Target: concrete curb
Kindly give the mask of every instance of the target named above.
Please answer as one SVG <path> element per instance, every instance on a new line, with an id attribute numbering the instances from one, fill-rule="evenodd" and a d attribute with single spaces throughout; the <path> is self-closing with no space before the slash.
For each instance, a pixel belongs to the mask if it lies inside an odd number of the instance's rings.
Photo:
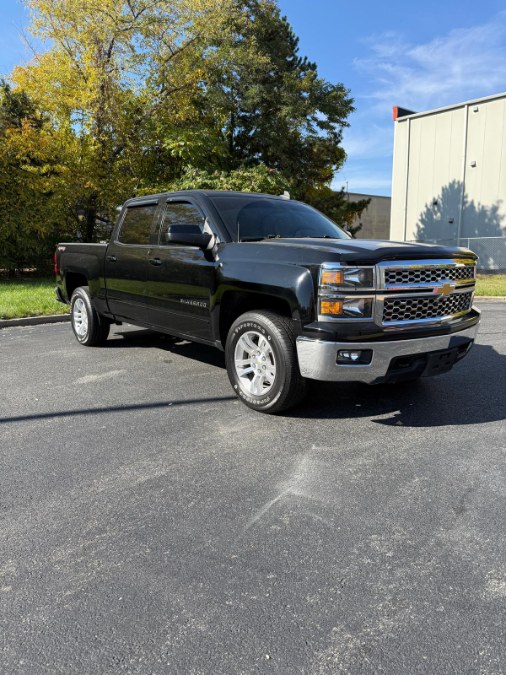
<path id="1" fill-rule="evenodd" d="M 506 296 L 476 296 L 475 294 L 474 301 L 478 303 L 482 301 L 489 302 L 502 302 L 506 301 Z"/>
<path id="2" fill-rule="evenodd" d="M 20 327 L 44 324 L 66 322 L 70 320 L 70 314 L 65 314 L 63 315 L 53 315 L 43 316 L 27 317 L 14 319 L 0 320 L 0 329 L 10 327 Z"/>

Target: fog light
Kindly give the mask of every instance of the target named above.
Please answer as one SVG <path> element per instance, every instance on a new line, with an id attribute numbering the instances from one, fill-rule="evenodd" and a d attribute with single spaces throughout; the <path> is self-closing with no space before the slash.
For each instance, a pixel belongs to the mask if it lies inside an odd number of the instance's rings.
<path id="1" fill-rule="evenodd" d="M 359 360 L 361 356 L 361 351 L 347 352 L 349 351 L 340 351 L 338 354 L 338 358 L 340 358 L 343 360 L 353 361 L 354 362 Z"/>
<path id="2" fill-rule="evenodd" d="M 337 354 L 337 363 L 340 364 L 354 365 L 358 364 L 362 365 L 371 363 L 372 357 L 372 350 L 339 350 Z"/>

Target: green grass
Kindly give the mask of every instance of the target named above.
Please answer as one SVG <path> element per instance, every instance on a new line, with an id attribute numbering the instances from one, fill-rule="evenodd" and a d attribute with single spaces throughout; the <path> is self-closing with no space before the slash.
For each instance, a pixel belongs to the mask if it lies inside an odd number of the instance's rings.
<path id="1" fill-rule="evenodd" d="M 55 281 L 53 277 L 48 278 L 6 279 L 0 280 L 0 319 L 7 319 L 34 316 L 58 314 L 64 314 L 68 312 L 68 307 L 54 299 L 54 293 Z M 501 296 L 506 297 L 506 275 L 489 275 L 479 274 L 477 280 L 476 295 Z"/>
<path id="2" fill-rule="evenodd" d="M 6 319 L 55 314 L 64 314 L 68 312 L 68 307 L 56 301 L 54 295 L 55 281 L 54 278 L 9 279 L 0 279 L 0 319 Z"/>
<path id="3" fill-rule="evenodd" d="M 484 274 L 478 274 L 477 279 L 476 296 L 501 296 L 506 297 L 506 275 Z"/>

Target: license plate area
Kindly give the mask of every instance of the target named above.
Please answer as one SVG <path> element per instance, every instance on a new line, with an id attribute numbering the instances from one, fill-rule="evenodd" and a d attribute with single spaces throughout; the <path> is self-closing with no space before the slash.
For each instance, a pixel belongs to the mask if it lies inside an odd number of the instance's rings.
<path id="1" fill-rule="evenodd" d="M 459 348 L 451 348 L 453 349 L 444 350 L 428 354 L 427 366 L 423 374 L 426 376 L 432 376 L 444 373 L 450 370 L 453 366 L 458 358 L 459 352 Z"/>

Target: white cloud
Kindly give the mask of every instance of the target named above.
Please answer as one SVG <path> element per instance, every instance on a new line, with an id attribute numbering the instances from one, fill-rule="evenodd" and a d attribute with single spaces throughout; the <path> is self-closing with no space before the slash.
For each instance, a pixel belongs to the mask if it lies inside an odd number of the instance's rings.
<path id="1" fill-rule="evenodd" d="M 335 176 L 332 182 L 332 188 L 335 190 L 346 189 L 350 192 L 355 192 L 367 194 L 374 194 L 389 195 L 391 191 L 391 177 L 386 171 L 381 168 L 371 170 L 366 166 L 357 166 L 349 167 L 345 166 L 342 171 Z"/>
<path id="2" fill-rule="evenodd" d="M 347 185 L 350 192 L 362 192 L 370 194 L 389 194 L 391 187 L 393 137 L 392 106 L 397 105 L 419 112 L 506 91 L 506 11 L 502 11 L 487 22 L 473 27 L 454 29 L 427 42 L 419 44 L 409 41 L 400 33 L 391 31 L 370 37 L 365 41 L 370 53 L 353 61 L 361 77 L 361 92 L 354 90 L 357 111 L 350 120 L 351 127 L 345 130 L 343 145 L 348 155 L 348 160 L 340 173 L 335 176 L 333 183 L 334 190 Z"/>
<path id="3" fill-rule="evenodd" d="M 351 127 L 344 130 L 343 141 L 343 146 L 347 152 L 348 158 L 352 159 L 375 158 L 391 156 L 393 144 L 393 127 L 392 123 L 385 125 L 380 125 L 374 122 L 370 123 L 368 119 L 361 116 L 362 120 L 358 117 L 351 121 Z"/>
<path id="4" fill-rule="evenodd" d="M 473 27 L 455 29 L 424 44 L 409 44 L 400 34 L 390 32 L 370 37 L 367 41 L 371 51 L 369 57 L 354 59 L 355 66 L 372 84 L 372 90 L 360 98 L 372 100 L 383 110 L 386 106 L 399 105 L 419 111 L 456 103 L 472 98 L 506 91 L 506 12 L 502 11 L 489 22 Z"/>

